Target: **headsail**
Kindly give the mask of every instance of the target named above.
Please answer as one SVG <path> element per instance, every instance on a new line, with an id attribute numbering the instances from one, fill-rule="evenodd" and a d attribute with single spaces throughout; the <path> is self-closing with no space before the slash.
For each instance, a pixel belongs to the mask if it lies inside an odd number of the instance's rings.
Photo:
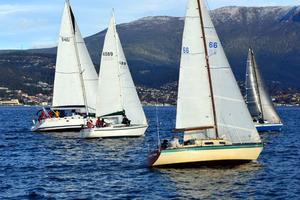
<path id="1" fill-rule="evenodd" d="M 256 62 L 255 56 L 253 50 L 249 49 L 248 57 L 247 61 L 246 80 L 246 102 L 249 110 L 253 118 L 259 119 L 266 120 L 271 123 L 281 123 L 281 121 L 277 113 L 274 108 L 272 101 L 268 92 L 266 89 L 265 84 L 261 76 L 260 70 Z"/>
<path id="2" fill-rule="evenodd" d="M 75 36 L 76 34 L 76 40 L 79 58 L 80 60 L 81 71 L 82 77 L 84 84 L 83 84 L 85 92 L 87 107 L 89 109 L 89 113 L 95 113 L 96 111 L 96 95 L 98 83 L 98 75 L 96 71 L 93 63 L 81 34 L 77 24 L 76 25 L 76 31 Z"/>
<path id="3" fill-rule="evenodd" d="M 204 2 L 199 0 L 188 0 L 188 10 L 187 15 L 194 13 L 186 19 L 186 23 L 192 23 L 189 21 L 198 21 L 199 24 L 200 13 L 201 12 L 203 19 L 204 27 L 203 25 L 206 40 L 211 74 L 212 84 L 214 95 L 214 101 L 216 109 L 216 114 L 217 124 L 219 132 L 219 136 L 227 139 L 234 143 L 239 143 L 260 142 L 260 138 L 254 126 L 250 115 L 242 96 L 223 49 Z M 183 93 L 180 90 L 188 91 L 189 90 L 199 93 L 198 96 L 204 96 L 208 94 L 208 87 L 207 74 L 204 69 L 203 72 L 192 78 L 190 83 L 186 82 L 184 86 L 186 88 L 179 86 L 179 99 Z M 204 44 L 203 39 L 199 38 L 202 36 L 200 27 L 195 23 L 193 29 L 188 31 L 187 29 L 184 34 L 183 44 L 187 40 L 184 38 L 194 38 L 185 48 L 189 49 L 188 54 L 192 54 L 191 57 L 197 53 L 204 52 Z M 207 122 L 213 124 L 211 106 L 208 102 L 209 96 L 206 96 L 206 100 L 204 102 L 194 103 L 190 103 L 190 106 L 199 105 L 198 112 L 194 112 L 188 119 L 196 119 L 205 118 L 200 120 L 199 124 L 202 125 Z M 205 133 L 207 137 L 212 137 L 216 135 L 215 130 L 213 129 L 208 129 Z M 194 61 L 199 63 L 198 67 L 205 66 L 203 63 L 203 56 Z M 199 79 L 206 81 L 200 82 L 204 88 L 193 89 L 198 83 Z M 195 39 L 198 34 L 199 39 Z M 199 4 L 201 11 L 199 13 Z M 180 115 L 180 109 L 177 115 Z M 197 47 L 192 44 L 197 44 Z M 177 117 L 179 120 L 181 116 Z M 208 118 L 203 117 L 208 116 Z"/>
<path id="4" fill-rule="evenodd" d="M 142 124 L 146 125 L 147 121 L 140 101 L 133 81 L 131 75 L 125 55 L 117 32 L 116 33 L 117 45 L 119 53 L 118 61 L 119 61 L 120 74 L 119 75 L 121 84 L 121 92 L 123 107 L 125 111 L 127 116 L 131 121 L 134 124 Z"/>
<path id="5" fill-rule="evenodd" d="M 62 18 L 59 41 L 58 45 L 56 66 L 52 106 L 55 107 L 87 107 L 89 108 L 88 112 L 94 112 L 95 108 L 95 93 L 97 85 L 97 74 L 77 25 L 71 8 L 68 1 L 66 1 Z"/>
<path id="6" fill-rule="evenodd" d="M 148 124 L 134 84 L 131 76 L 125 56 L 123 50 L 116 28 L 115 19 L 113 15 L 110 21 L 108 29 L 105 38 L 101 61 L 100 68 L 98 91 L 97 106 L 97 116 L 103 116 L 120 111 L 125 110 L 125 113 L 130 120 L 134 124 Z"/>

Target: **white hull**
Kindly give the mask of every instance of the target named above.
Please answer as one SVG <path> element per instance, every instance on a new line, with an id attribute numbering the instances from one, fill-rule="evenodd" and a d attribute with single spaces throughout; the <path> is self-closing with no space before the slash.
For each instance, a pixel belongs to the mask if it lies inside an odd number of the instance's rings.
<path id="1" fill-rule="evenodd" d="M 106 127 L 96 128 L 98 127 L 92 128 L 86 128 L 81 130 L 80 132 L 80 136 L 83 138 L 104 138 L 123 137 L 138 137 L 143 136 L 148 126 L 146 125 L 132 125 L 130 126 L 116 126 Z"/>
<path id="2" fill-rule="evenodd" d="M 76 115 L 74 116 L 67 117 L 61 118 L 47 118 L 38 122 L 37 122 L 32 126 L 31 130 L 37 132 L 57 131 L 63 131 L 76 130 L 80 130 L 83 126 L 85 122 L 85 120 L 82 116 Z"/>

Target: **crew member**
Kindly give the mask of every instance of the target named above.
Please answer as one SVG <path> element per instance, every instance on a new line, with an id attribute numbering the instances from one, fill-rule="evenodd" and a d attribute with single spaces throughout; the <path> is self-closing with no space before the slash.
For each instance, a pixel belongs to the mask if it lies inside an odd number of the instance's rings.
<path id="1" fill-rule="evenodd" d="M 93 128 L 94 127 L 93 122 L 91 119 L 88 119 L 87 122 L 86 126 L 87 124 L 87 128 Z"/>
<path id="2" fill-rule="evenodd" d="M 58 118 L 60 117 L 60 112 L 59 111 L 55 111 L 55 115 L 57 119 Z"/>
<path id="3" fill-rule="evenodd" d="M 96 121 L 96 127 L 104 127 L 104 120 L 99 117 L 98 117 Z"/>
<path id="4" fill-rule="evenodd" d="M 128 126 L 130 126 L 130 122 L 131 122 L 127 117 L 125 114 L 123 117 L 122 124 L 124 124 Z"/>

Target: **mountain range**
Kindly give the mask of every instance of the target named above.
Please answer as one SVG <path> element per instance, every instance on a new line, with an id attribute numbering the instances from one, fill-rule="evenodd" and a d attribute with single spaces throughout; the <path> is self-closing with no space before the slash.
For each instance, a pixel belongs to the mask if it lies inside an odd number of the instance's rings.
<path id="1" fill-rule="evenodd" d="M 224 48 L 226 54 L 237 79 L 243 82 L 245 75 L 245 71 L 248 48 L 251 46 L 254 50 L 256 54 L 257 60 L 267 84 L 272 88 L 276 88 L 285 89 L 289 87 L 300 89 L 300 6 L 298 7 L 225 7 L 210 11 L 215 26 Z M 184 22 L 184 18 L 164 16 L 157 16 L 153 17 L 146 17 L 129 23 L 121 24 L 117 27 L 123 46 L 134 80 L 137 85 L 148 87 L 158 88 L 163 85 L 178 81 L 178 76 L 180 59 L 181 40 Z M 37 83 L 41 81 L 51 85 L 53 84 L 56 52 L 56 48 L 48 48 L 46 49 L 37 49 L 13 51 L 7 50 L 0 51 L 0 85 L 14 89 L 21 89 L 30 93 L 35 93 L 41 91 Z M 100 54 L 102 48 L 106 29 L 100 32 L 86 38 L 85 40 L 97 71 L 99 70 Z"/>

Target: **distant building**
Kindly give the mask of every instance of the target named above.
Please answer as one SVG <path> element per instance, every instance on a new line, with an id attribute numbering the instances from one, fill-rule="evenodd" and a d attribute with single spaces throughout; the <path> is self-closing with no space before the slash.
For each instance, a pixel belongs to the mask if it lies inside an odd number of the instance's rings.
<path id="1" fill-rule="evenodd" d="M 0 105 L 13 105 L 11 106 L 16 105 L 21 105 L 18 99 L 12 99 L 8 100 L 0 100 Z"/>

